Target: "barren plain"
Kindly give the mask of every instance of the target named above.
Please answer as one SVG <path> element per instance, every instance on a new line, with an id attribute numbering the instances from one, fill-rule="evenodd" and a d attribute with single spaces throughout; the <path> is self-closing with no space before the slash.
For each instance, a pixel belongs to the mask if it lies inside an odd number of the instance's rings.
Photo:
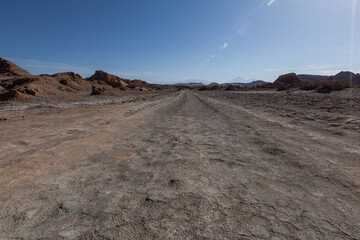
<path id="1" fill-rule="evenodd" d="M 222 91 L 158 91 L 120 97 L 90 96 L 80 101 L 31 103 L 13 102 L 1 103 L 0 109 L 0 239 L 360 239 L 360 89 L 349 89 L 344 91 L 328 94 L 298 91 L 277 92 L 273 91 L 226 92 Z"/>

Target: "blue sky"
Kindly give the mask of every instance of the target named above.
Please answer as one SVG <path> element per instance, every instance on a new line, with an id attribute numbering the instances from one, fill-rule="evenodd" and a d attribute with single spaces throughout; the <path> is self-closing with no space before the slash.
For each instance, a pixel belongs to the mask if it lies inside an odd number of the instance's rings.
<path id="1" fill-rule="evenodd" d="M 14 0 L 1 2 L 1 17 L 0 25 L 1 33 L 0 56 L 9 59 L 34 74 L 73 71 L 79 73 L 84 77 L 92 75 L 95 70 L 100 69 L 119 76 L 132 79 L 140 78 L 149 82 L 166 83 L 171 82 L 202 81 L 229 82 L 238 77 L 244 81 L 257 79 L 273 81 L 281 74 L 290 72 L 316 74 L 333 74 L 341 70 L 360 71 L 360 0 L 178 0 L 60 0 Z"/>

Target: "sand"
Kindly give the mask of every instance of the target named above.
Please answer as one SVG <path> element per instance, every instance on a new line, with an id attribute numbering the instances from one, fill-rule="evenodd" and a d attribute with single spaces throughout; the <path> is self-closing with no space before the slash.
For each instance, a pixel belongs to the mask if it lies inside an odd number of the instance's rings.
<path id="1" fill-rule="evenodd" d="M 0 105 L 0 123 L 0 239 L 360 239 L 360 132 L 359 93 L 356 89 L 326 95 L 309 92 L 281 92 L 269 91 L 257 92 L 185 91 L 177 92 L 165 91 L 115 97 L 89 96 L 80 101 L 29 103 L 10 102 Z"/>

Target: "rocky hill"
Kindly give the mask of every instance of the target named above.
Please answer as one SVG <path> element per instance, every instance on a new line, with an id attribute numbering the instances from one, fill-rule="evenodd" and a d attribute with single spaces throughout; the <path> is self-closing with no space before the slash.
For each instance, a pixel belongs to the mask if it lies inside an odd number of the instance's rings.
<path id="1" fill-rule="evenodd" d="M 119 77 L 100 70 L 97 70 L 94 75 L 93 75 L 89 78 L 86 79 L 87 81 L 100 84 L 105 84 L 110 86 L 114 88 L 118 88 L 122 90 L 126 90 L 133 89 L 142 91 L 147 90 L 148 90 L 154 87 L 155 85 L 147 83 L 147 82 L 140 80 L 134 80 L 124 79 Z"/>
<path id="2" fill-rule="evenodd" d="M 89 78 L 85 79 L 87 80 L 91 82 L 92 82 L 96 81 L 101 84 L 106 84 L 113 87 L 114 88 L 119 88 L 124 90 L 128 85 L 127 80 L 121 78 L 114 75 L 112 75 L 100 70 L 97 70 L 94 75 L 93 75 Z"/>
<path id="3" fill-rule="evenodd" d="M 300 86 L 302 82 L 301 81 L 295 73 L 289 73 L 287 74 L 286 74 L 279 76 L 277 80 L 272 83 L 276 86 L 285 85 L 292 87 L 295 87 Z"/>
<path id="4" fill-rule="evenodd" d="M 347 71 L 343 71 L 333 76 L 333 81 L 340 81 L 350 85 L 360 85 L 360 75 L 359 73 L 355 74 L 351 72 Z"/>
<path id="5" fill-rule="evenodd" d="M 36 75 L 32 75 L 28 72 L 10 61 L 0 58 L 0 101 L 17 99 L 22 100 L 36 98 L 49 99 L 64 98 L 69 96 L 92 95 L 106 94 L 115 95 L 125 90 L 130 91 L 145 91 L 164 88 L 165 87 L 153 84 L 149 84 L 141 80 L 134 80 L 124 79 L 107 73 L 103 71 L 96 71 L 94 75 L 89 78 L 84 79 L 78 74 L 71 72 L 67 72 L 50 75 L 46 74 Z"/>
<path id="6" fill-rule="evenodd" d="M 0 58 L 0 75 L 11 76 L 18 76 L 27 75 L 31 75 L 29 72 L 21 68 L 15 64 L 10 61 L 6 60 L 7 59 Z"/>
<path id="7" fill-rule="evenodd" d="M 304 82 L 311 83 L 322 83 L 326 81 L 329 77 L 330 76 L 318 75 L 302 74 L 298 74 L 297 76 L 300 80 L 301 82 L 306 83 Z"/>

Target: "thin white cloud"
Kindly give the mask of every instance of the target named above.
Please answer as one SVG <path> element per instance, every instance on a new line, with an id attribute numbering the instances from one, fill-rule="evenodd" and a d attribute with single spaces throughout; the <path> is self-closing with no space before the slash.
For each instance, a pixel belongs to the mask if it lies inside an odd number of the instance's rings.
<path id="1" fill-rule="evenodd" d="M 111 74 L 124 78 L 135 79 L 140 79 L 155 78 L 163 76 L 163 73 L 147 71 L 138 71 L 134 72 L 124 71 L 120 71 L 114 70 L 116 71 L 108 70 L 103 70 Z"/>
<path id="2" fill-rule="evenodd" d="M 86 77 L 93 75 L 96 69 L 75 65 L 53 62 L 42 61 L 30 59 L 6 58 L 12 61 L 16 64 L 25 69 L 29 71 L 33 74 L 52 74 L 62 72 L 74 72 Z M 161 73 L 148 71 L 134 71 L 136 72 L 128 71 L 123 71 L 107 69 L 102 69 L 109 73 L 123 78 L 136 79 L 140 79 L 155 78 L 160 77 L 164 74 Z"/>
<path id="3" fill-rule="evenodd" d="M 277 72 L 281 74 L 283 73 L 290 72 L 295 72 L 302 73 L 306 74 L 306 73 L 310 74 L 323 75 L 334 75 L 340 72 L 341 71 L 345 71 L 349 68 L 345 66 L 347 65 L 319 65 L 312 64 L 302 67 L 298 67 L 278 68 L 270 68 L 264 69 L 264 71 L 269 72 Z M 352 71 L 355 73 L 359 72 L 359 70 L 357 71 Z M 343 67 L 343 68 L 340 67 L 344 66 Z"/>
<path id="4" fill-rule="evenodd" d="M 339 69 L 337 70 L 317 70 L 316 73 L 320 75 L 335 75 L 343 70 L 339 70 Z"/>
<path id="5" fill-rule="evenodd" d="M 342 69 L 333 69 L 331 70 L 320 70 L 316 71 L 317 74 L 322 75 L 329 75 L 327 76 L 335 75 L 342 71 L 349 71 L 355 73 L 360 73 L 360 70 L 356 70 Z"/>
<path id="6" fill-rule="evenodd" d="M 83 75 L 88 75 L 93 74 L 94 70 L 90 68 L 76 65 L 67 64 L 55 62 L 42 61 L 30 59 L 29 59 L 7 58 L 10 60 L 14 62 L 14 63 L 27 70 L 34 74 L 51 74 L 61 72 L 74 72 Z"/>
<path id="7" fill-rule="evenodd" d="M 271 72 L 278 71 L 295 71 L 312 70 L 316 70 L 329 69 L 335 66 L 333 65 L 319 65 L 312 64 L 301 67 L 296 67 L 278 68 L 268 68 L 263 70 L 266 71 Z"/>

